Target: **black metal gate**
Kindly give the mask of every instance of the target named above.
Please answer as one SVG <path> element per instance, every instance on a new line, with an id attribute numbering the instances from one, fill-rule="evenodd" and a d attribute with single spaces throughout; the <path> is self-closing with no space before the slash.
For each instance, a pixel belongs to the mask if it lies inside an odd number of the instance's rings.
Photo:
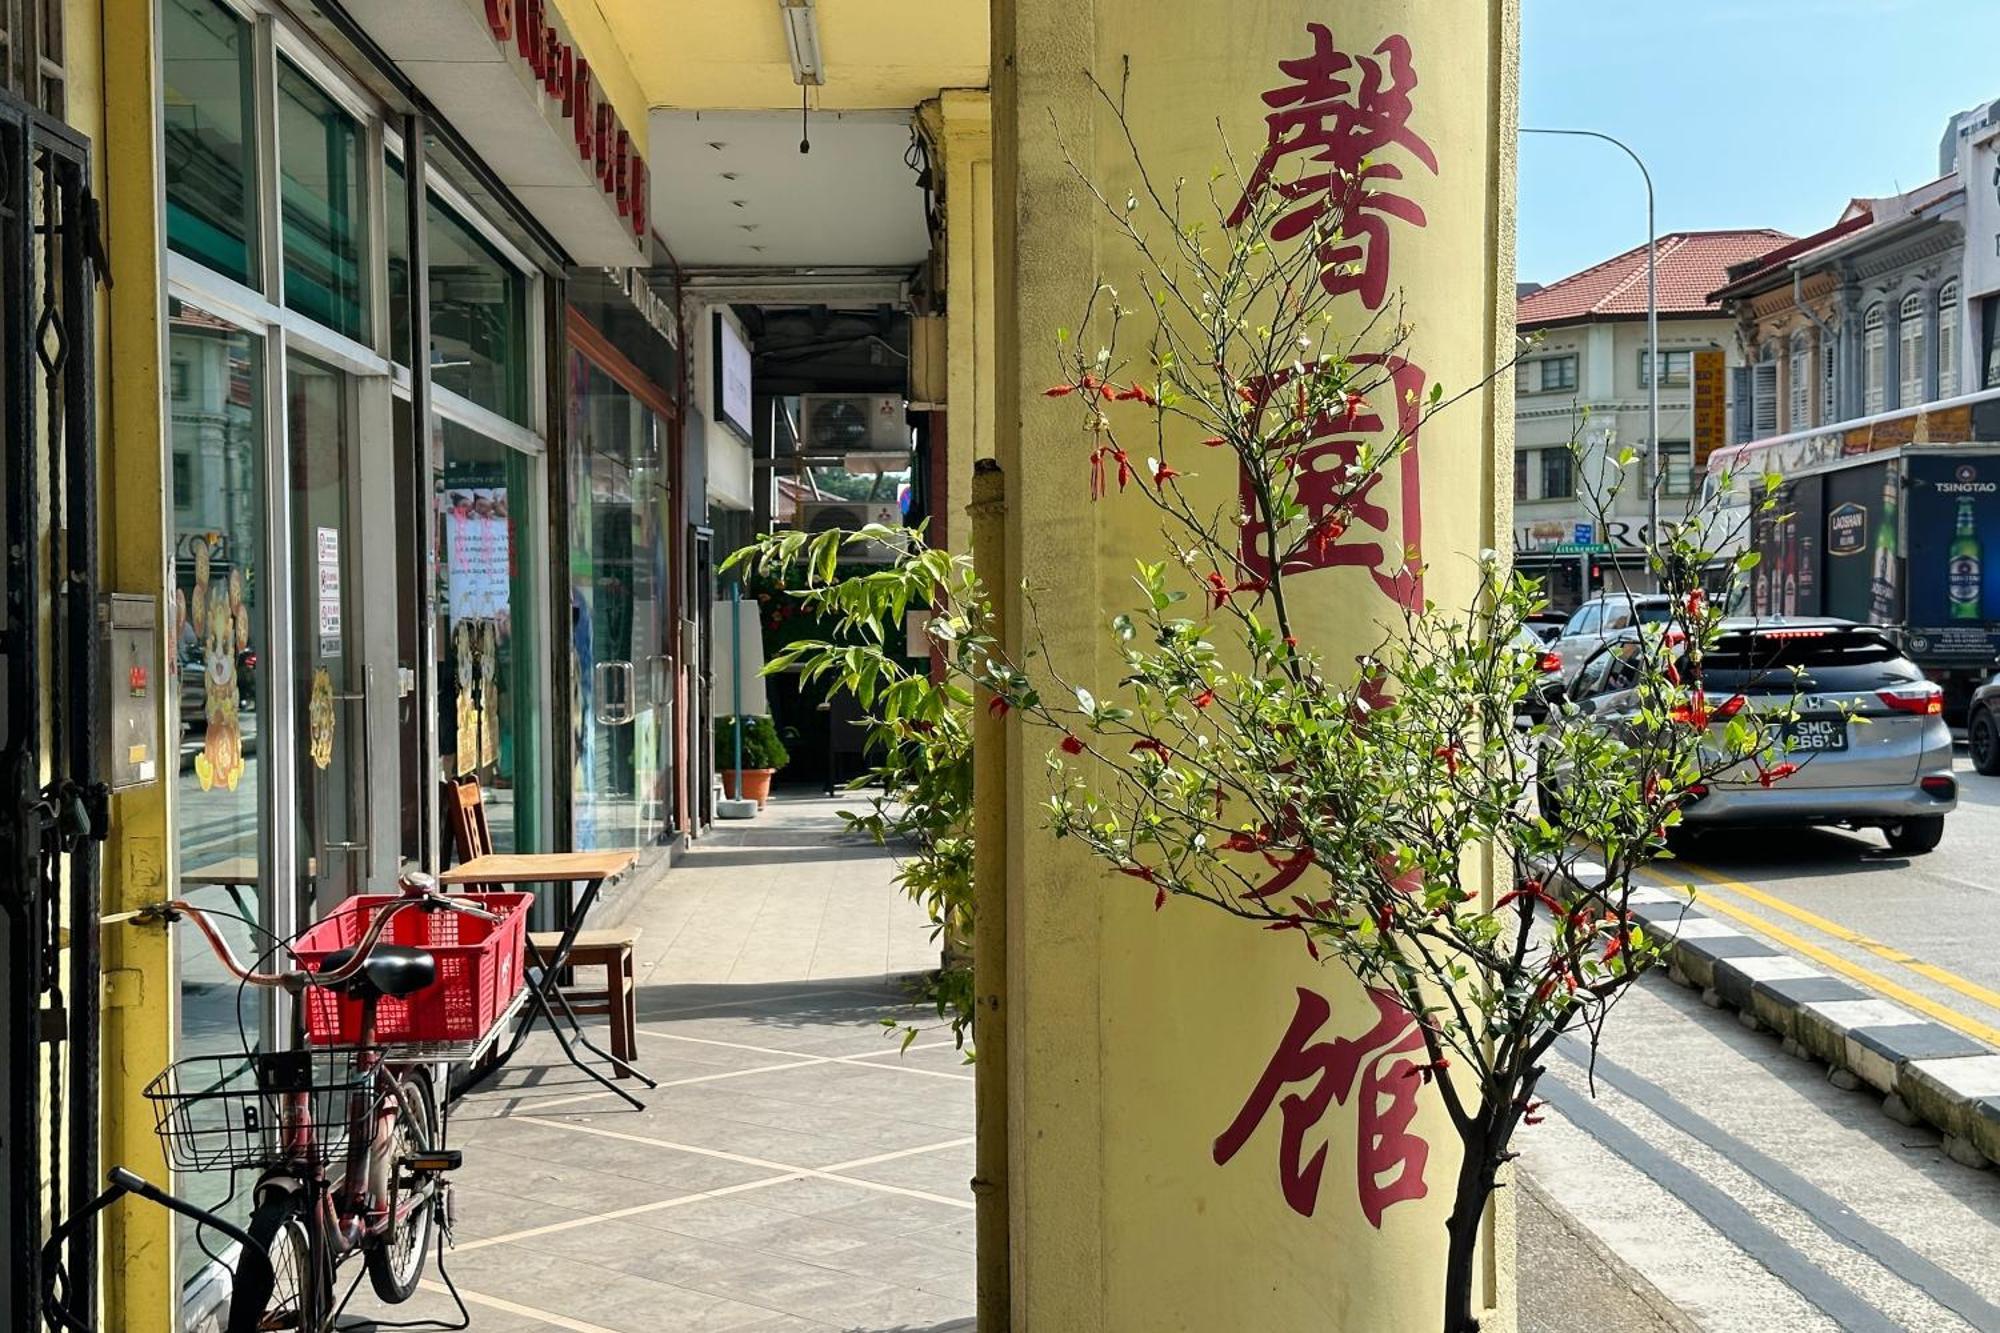
<path id="1" fill-rule="evenodd" d="M 0 1330 L 36 1328 L 37 1252 L 44 1225 L 95 1194 L 99 1055 L 98 846 L 107 826 L 107 795 L 99 771 L 94 286 L 99 268 L 96 207 L 89 190 L 89 144 L 70 128 L 11 97 L 0 95 L 0 409 L 5 416 L 0 462 L 0 551 L 5 551 L 4 632 L 0 634 L 0 975 L 0 1103 L 0 1250 L 9 1269 L 0 1289 Z M 87 1234 L 74 1241 L 66 1266 L 84 1284 L 72 1308 L 89 1308 L 95 1242 Z"/>

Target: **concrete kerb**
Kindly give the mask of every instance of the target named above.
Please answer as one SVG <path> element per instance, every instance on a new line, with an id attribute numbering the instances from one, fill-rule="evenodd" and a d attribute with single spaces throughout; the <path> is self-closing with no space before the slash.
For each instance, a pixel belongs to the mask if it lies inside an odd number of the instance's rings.
<path id="1" fill-rule="evenodd" d="M 1828 1064 L 1832 1081 L 1853 1088 L 1865 1083 L 1883 1096 L 1885 1112 L 1903 1122 L 1926 1124 L 1943 1134 L 1945 1152 L 1955 1160 L 1977 1168 L 2000 1162 L 2000 1054 L 1978 1041 L 1864 991 L 1725 922 L 1693 909 L 1686 898 L 1665 889 L 1638 885 L 1629 896 L 1634 918 L 1651 937 L 1671 940 L 1664 957 L 1673 980 L 1702 991 L 1705 1002 L 1734 1008 L 1747 1026 L 1772 1032 L 1793 1053 Z M 1548 875 L 1550 889 L 1568 900 L 1583 891 L 1579 879 L 1559 872 Z M 1603 867 L 1581 860 L 1574 865 L 1575 876 L 1594 885 L 1602 882 Z"/>

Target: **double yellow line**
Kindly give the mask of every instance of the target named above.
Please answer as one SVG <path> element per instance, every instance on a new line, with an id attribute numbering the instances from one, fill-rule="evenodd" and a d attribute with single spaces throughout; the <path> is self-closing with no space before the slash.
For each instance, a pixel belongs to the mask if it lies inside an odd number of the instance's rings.
<path id="1" fill-rule="evenodd" d="M 1786 916 L 1816 931 L 1888 961 L 1995 1010 L 2000 1010 L 2000 992 L 1980 985 L 1750 885 L 1692 863 L 1675 862 L 1687 875 L 1680 880 L 1651 866 L 1644 872 L 1661 885 L 1681 889 L 1690 878 L 1697 887 L 1740 896 Z M 1699 896 L 1696 907 L 1725 915 L 1843 976 L 1950 1027 L 2000 1048 L 2000 1028 L 1980 1021 L 1810 941 L 1763 916 L 1706 891 Z"/>

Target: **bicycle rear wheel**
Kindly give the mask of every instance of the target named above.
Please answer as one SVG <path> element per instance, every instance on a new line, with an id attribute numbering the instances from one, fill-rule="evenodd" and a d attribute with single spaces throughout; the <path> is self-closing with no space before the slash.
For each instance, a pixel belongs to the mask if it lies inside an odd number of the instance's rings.
<path id="1" fill-rule="evenodd" d="M 367 1271 L 377 1296 L 388 1304 L 406 1302 L 416 1290 L 432 1240 L 435 1221 L 433 1201 L 439 1183 L 435 1174 L 411 1171 L 405 1164 L 415 1155 L 439 1146 L 438 1119 L 429 1079 L 417 1071 L 402 1074 L 397 1083 L 398 1112 L 389 1145 L 392 1216 L 401 1218 L 366 1256 Z"/>
<path id="2" fill-rule="evenodd" d="M 296 1330 L 300 1333 L 320 1333 L 324 1286 L 318 1280 L 311 1253 L 309 1203 L 298 1191 L 276 1189 L 267 1191 L 256 1207 L 248 1231 L 252 1240 L 266 1248 L 273 1270 L 273 1288 L 262 1309 L 240 1308 L 232 1301 L 227 1333 L 263 1333 L 267 1330 Z"/>

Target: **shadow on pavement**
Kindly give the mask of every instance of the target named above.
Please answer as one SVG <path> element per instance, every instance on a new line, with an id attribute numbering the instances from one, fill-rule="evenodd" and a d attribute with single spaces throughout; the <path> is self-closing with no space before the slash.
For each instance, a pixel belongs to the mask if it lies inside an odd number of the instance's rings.
<path id="1" fill-rule="evenodd" d="M 1814 878 L 1849 870 L 1869 870 L 1910 866 L 1911 858 L 1889 850 L 1878 841 L 1879 834 L 1808 828 L 1804 829 L 1747 829 L 1703 833 L 1678 850 L 1679 859 L 1687 864 L 1691 875 L 1703 868 L 1722 873 L 1770 879 Z M 1659 862 L 1661 874 L 1676 874 L 1675 861 Z"/>

